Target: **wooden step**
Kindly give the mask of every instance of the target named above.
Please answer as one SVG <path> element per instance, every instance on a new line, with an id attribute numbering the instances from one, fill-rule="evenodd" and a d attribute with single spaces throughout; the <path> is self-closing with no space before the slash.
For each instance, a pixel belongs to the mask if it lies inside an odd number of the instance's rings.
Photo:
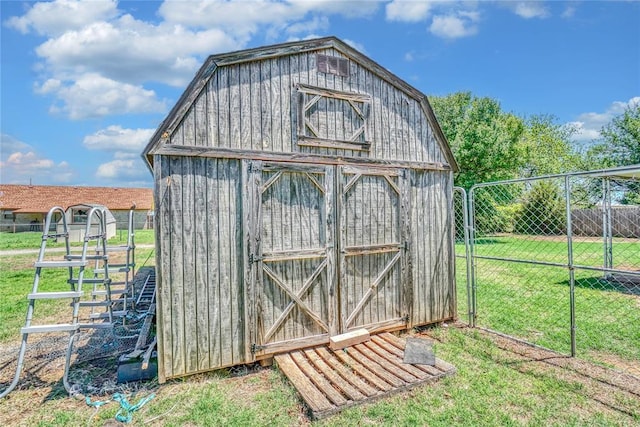
<path id="1" fill-rule="evenodd" d="M 73 298 L 77 298 L 82 297 L 84 293 L 79 291 L 64 291 L 62 292 L 40 292 L 32 293 L 28 294 L 27 299 L 31 300 L 44 299 L 52 299 Z"/>
<path id="2" fill-rule="evenodd" d="M 72 267 L 83 267 L 87 265 L 87 261 L 69 260 L 64 261 L 37 261 L 34 263 L 34 267 L 39 268 L 51 268 Z"/>

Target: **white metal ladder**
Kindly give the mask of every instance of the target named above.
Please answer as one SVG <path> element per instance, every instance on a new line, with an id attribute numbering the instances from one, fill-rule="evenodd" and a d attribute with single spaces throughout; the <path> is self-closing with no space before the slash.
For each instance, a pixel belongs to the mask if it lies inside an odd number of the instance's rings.
<path id="1" fill-rule="evenodd" d="M 54 207 L 47 213 L 38 259 L 34 264 L 35 272 L 31 293 L 27 294 L 28 304 L 25 325 L 21 330 L 22 339 L 17 362 L 16 372 L 13 380 L 7 389 L 0 393 L 0 398 L 4 397 L 12 391 L 18 383 L 21 372 L 23 368 L 28 336 L 33 333 L 64 332 L 69 332 L 69 339 L 65 359 L 65 368 L 63 378 L 63 383 L 68 393 L 72 390 L 68 382 L 68 376 L 74 340 L 78 331 L 83 328 L 112 328 L 112 316 L 108 257 L 106 249 L 106 213 L 103 208 L 93 207 L 88 214 L 81 254 L 72 253 L 69 238 L 69 231 L 64 210 L 60 207 Z M 96 322 L 83 323 L 79 322 L 79 314 L 83 292 L 83 284 L 88 282 L 104 286 L 108 321 L 100 323 Z M 67 299 L 71 299 L 72 314 L 70 323 L 63 323 L 43 325 L 32 325 L 36 301 L 47 299 Z M 43 268 L 68 268 L 70 291 L 43 292 L 39 290 L 40 281 Z M 65 239 L 66 254 L 62 260 L 45 260 L 45 254 L 48 240 L 61 237 Z M 84 279 L 85 268 L 90 260 L 95 260 L 101 264 L 103 271 L 102 278 Z M 60 214 L 62 219 L 62 232 L 50 232 L 51 224 L 56 213 Z M 95 240 L 103 249 L 102 254 L 88 255 L 89 242 Z M 97 232 L 93 228 L 94 218 L 97 226 Z"/>
<path id="2" fill-rule="evenodd" d="M 125 261 L 122 263 L 109 263 L 109 271 L 113 273 L 124 273 L 124 278 L 120 281 L 110 281 L 110 297 L 118 296 L 118 298 L 107 301 L 107 299 L 99 301 L 97 297 L 106 296 L 106 290 L 96 289 L 100 282 L 99 278 L 104 276 L 105 270 L 96 264 L 94 271 L 94 287 L 92 291 L 92 297 L 93 301 L 81 302 L 81 305 L 96 307 L 103 306 L 113 307 L 120 304 L 120 310 L 111 312 L 114 317 L 123 317 L 123 325 L 126 321 L 126 316 L 130 308 L 133 309 L 135 305 L 133 283 L 133 278 L 135 274 L 135 233 L 134 222 L 135 204 L 130 210 L 128 216 L 127 243 L 123 245 L 111 246 L 106 246 L 106 253 L 111 254 L 119 252 L 125 252 Z M 105 318 L 107 313 L 98 313 L 94 312 L 90 315 L 92 319 Z M 96 254 L 100 255 L 104 253 L 105 249 L 98 244 L 96 247 Z"/>

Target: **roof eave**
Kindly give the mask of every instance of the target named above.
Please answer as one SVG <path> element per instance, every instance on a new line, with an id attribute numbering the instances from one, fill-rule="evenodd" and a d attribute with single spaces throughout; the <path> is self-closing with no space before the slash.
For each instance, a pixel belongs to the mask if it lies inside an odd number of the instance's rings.
<path id="1" fill-rule="evenodd" d="M 152 174 L 153 172 L 153 149 L 164 139 L 168 139 L 174 129 L 183 119 L 190 107 L 207 83 L 217 67 L 217 65 L 213 59 L 213 56 L 209 56 L 189 84 L 167 116 L 160 124 L 143 150 L 142 157 Z"/>

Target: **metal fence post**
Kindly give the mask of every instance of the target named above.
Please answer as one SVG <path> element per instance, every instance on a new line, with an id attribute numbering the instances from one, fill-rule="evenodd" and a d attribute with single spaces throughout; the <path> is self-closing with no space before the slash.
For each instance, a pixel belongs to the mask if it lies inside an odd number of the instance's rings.
<path id="1" fill-rule="evenodd" d="M 463 230 L 463 236 L 465 248 L 466 281 L 467 303 L 467 309 L 468 325 L 473 327 L 473 322 L 474 310 L 472 305 L 471 276 L 470 238 L 469 212 L 466 189 L 460 187 L 454 187 L 454 191 L 459 193 L 461 198 L 462 204 Z"/>
<path id="2" fill-rule="evenodd" d="M 604 269 L 609 269 L 613 268 L 613 256 L 612 249 L 613 245 L 612 238 L 612 224 L 611 201 L 611 183 L 609 177 L 602 177 L 602 193 L 603 223 L 602 227 L 604 252 Z M 607 277 L 611 274 L 605 270 L 605 277 Z"/>
<path id="3" fill-rule="evenodd" d="M 469 194 L 468 212 L 469 232 L 469 267 L 471 291 L 471 308 L 472 314 L 471 318 L 472 322 L 472 327 L 476 327 L 477 313 L 477 287 L 475 270 L 476 268 L 474 256 L 475 228 L 475 218 L 474 211 L 475 207 L 474 196 L 475 187 L 471 187 Z"/>
<path id="4" fill-rule="evenodd" d="M 570 175 L 564 176 L 565 186 L 566 221 L 568 257 L 568 262 L 570 293 L 570 324 L 571 346 L 571 356 L 576 357 L 576 330 L 575 307 L 575 273 L 573 255 L 572 213 L 571 212 L 571 188 Z"/>

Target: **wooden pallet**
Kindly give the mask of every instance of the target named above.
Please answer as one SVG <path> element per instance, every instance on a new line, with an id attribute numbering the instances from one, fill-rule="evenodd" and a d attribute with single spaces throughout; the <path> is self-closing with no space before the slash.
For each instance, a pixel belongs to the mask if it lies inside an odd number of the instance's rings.
<path id="1" fill-rule="evenodd" d="M 293 351 L 275 356 L 275 360 L 279 368 L 296 388 L 310 409 L 312 418 L 319 419 L 331 415 L 348 407 L 373 401 L 427 383 L 433 382 L 442 377 L 455 373 L 455 367 L 437 358 L 435 366 L 405 364 L 403 360 L 404 356 L 405 341 L 389 333 L 384 333 L 372 336 L 369 341 L 339 350 L 331 350 L 325 346 Z"/>

